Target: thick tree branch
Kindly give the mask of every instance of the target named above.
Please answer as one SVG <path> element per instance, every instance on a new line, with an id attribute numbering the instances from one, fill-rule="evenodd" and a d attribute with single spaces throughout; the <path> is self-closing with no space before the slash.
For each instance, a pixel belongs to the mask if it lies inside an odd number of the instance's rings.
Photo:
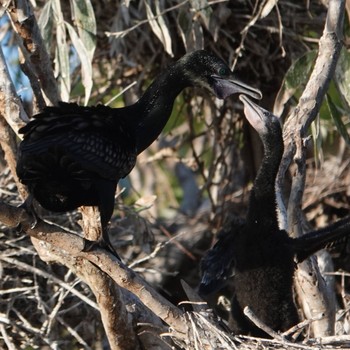
<path id="1" fill-rule="evenodd" d="M 285 150 L 277 180 L 278 196 L 282 194 L 283 183 L 285 174 L 293 160 L 295 164 L 295 172 L 293 176 L 291 191 L 286 212 L 280 207 L 287 217 L 287 229 L 295 236 L 300 236 L 302 232 L 302 225 L 301 204 L 305 185 L 306 165 L 306 155 L 309 127 L 316 117 L 335 71 L 342 45 L 342 37 L 344 14 L 344 0 L 330 0 L 326 22 L 323 34 L 319 41 L 319 53 L 313 71 L 297 106 L 285 123 L 284 130 Z M 315 321 L 312 325 L 315 336 L 331 335 L 334 331 L 334 310 L 331 305 L 324 281 L 320 275 L 317 265 L 311 261 L 299 265 L 296 275 L 298 293 L 303 305 L 308 307 L 304 311 L 309 317 L 321 313 L 325 316 L 321 321 Z M 306 282 L 305 276 L 310 277 Z M 280 206 L 283 201 L 279 200 Z"/>
<path id="2" fill-rule="evenodd" d="M 0 203 L 0 221 L 10 227 L 14 227 L 20 224 L 23 230 L 29 235 L 52 245 L 57 249 L 61 249 L 70 255 L 79 258 L 85 258 L 97 266 L 114 280 L 119 286 L 128 290 L 135 295 L 149 308 L 155 313 L 165 322 L 181 335 L 185 337 L 187 328 L 183 314 L 180 310 L 159 294 L 137 275 L 112 255 L 102 250 L 97 250 L 93 252 L 83 252 L 84 244 L 83 238 L 64 231 L 56 226 L 40 221 L 33 229 L 31 226 L 32 219 L 24 209 L 11 206 L 4 203 Z"/>
<path id="3" fill-rule="evenodd" d="M 293 230 L 293 223 L 297 222 L 295 208 L 301 208 L 301 203 L 305 182 L 303 178 L 305 174 L 305 161 L 306 141 L 310 125 L 315 119 L 318 113 L 328 87 L 333 76 L 342 45 L 342 34 L 344 11 L 344 0 L 330 0 L 326 23 L 323 35 L 319 41 L 319 47 L 318 56 L 313 70 L 309 80 L 297 106 L 287 120 L 284 127 L 285 150 L 277 180 L 278 188 L 283 188 L 284 176 L 293 160 L 298 165 L 291 196 L 288 205 L 288 219 L 289 231 Z"/>

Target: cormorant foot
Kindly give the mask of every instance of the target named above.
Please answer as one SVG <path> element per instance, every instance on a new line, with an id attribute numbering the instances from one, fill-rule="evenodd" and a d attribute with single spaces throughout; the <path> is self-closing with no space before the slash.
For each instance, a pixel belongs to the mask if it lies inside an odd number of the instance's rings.
<path id="1" fill-rule="evenodd" d="M 90 252 L 97 248 L 100 248 L 105 249 L 121 261 L 121 259 L 111 244 L 108 244 L 104 241 L 103 240 L 99 241 L 93 241 L 85 239 L 84 240 L 84 246 L 82 251 L 85 252 Z"/>
<path id="2" fill-rule="evenodd" d="M 31 216 L 32 217 L 32 221 L 30 227 L 32 229 L 34 229 L 37 225 L 40 219 L 35 210 L 33 204 L 33 199 L 32 195 L 29 195 L 27 199 L 21 204 L 20 203 L 19 208 L 21 208 L 25 210 L 27 214 Z M 22 227 L 18 228 L 22 231 Z M 18 227 L 22 225 L 20 224 L 19 224 Z"/>

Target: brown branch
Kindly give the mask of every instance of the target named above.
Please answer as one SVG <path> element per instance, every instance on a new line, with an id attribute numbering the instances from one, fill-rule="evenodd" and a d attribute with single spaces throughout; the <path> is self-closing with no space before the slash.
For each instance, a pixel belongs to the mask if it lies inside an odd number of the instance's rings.
<path id="1" fill-rule="evenodd" d="M 306 141 L 308 130 L 310 125 L 315 119 L 318 113 L 331 79 L 332 79 L 342 46 L 342 35 L 344 8 L 344 1 L 332 0 L 329 3 L 329 8 L 324 31 L 322 36 L 319 41 L 319 48 L 318 57 L 311 75 L 297 106 L 287 120 L 284 127 L 284 131 L 285 149 L 277 180 L 278 188 L 283 188 L 284 176 L 293 159 L 297 166 L 297 171 L 293 179 L 294 183 L 288 205 L 288 221 L 289 231 L 292 231 L 294 222 L 297 222 L 297 215 L 296 211 L 301 208 L 301 202 L 305 184 L 305 161 Z"/>
<path id="2" fill-rule="evenodd" d="M 93 252 L 83 252 L 84 242 L 83 238 L 64 231 L 56 226 L 40 221 L 33 229 L 31 226 L 32 219 L 24 209 L 11 206 L 4 203 L 0 203 L 0 221 L 10 227 L 14 227 L 20 224 L 24 232 L 31 236 L 50 244 L 57 249 L 62 250 L 70 256 L 87 259 L 112 278 L 119 286 L 128 290 L 135 295 L 150 309 L 179 334 L 179 336 L 186 336 L 187 328 L 183 314 L 180 310 L 159 294 L 130 269 L 113 256 L 107 253 L 103 250 L 98 249 Z"/>
<path id="3" fill-rule="evenodd" d="M 112 350 L 136 350 L 140 349 L 137 336 L 133 327 L 133 318 L 129 316 L 126 308 L 121 289 L 103 272 L 95 265 L 85 259 L 73 259 L 79 261 L 74 270 L 74 272 L 88 284 L 95 296 L 100 309 L 102 321 Z"/>
<path id="4" fill-rule="evenodd" d="M 302 232 L 302 215 L 301 208 L 302 198 L 305 186 L 306 166 L 306 155 L 309 127 L 316 117 L 335 71 L 336 64 L 342 47 L 342 35 L 344 16 L 344 0 L 330 0 L 327 17 L 323 34 L 319 41 L 319 53 L 313 71 L 297 106 L 285 123 L 284 132 L 285 150 L 277 180 L 277 197 L 281 196 L 285 174 L 293 159 L 296 168 L 292 181 L 291 193 L 288 201 L 287 212 L 281 210 L 287 217 L 287 229 L 295 236 L 300 236 Z M 321 321 L 315 321 L 312 325 L 315 336 L 331 335 L 334 331 L 334 310 L 325 284 L 319 272 L 317 264 L 310 260 L 298 266 L 296 276 L 297 281 L 296 286 L 306 314 L 310 317 L 323 312 L 325 316 Z M 305 276 L 311 277 L 306 280 Z M 282 202 L 279 200 L 280 207 Z"/>

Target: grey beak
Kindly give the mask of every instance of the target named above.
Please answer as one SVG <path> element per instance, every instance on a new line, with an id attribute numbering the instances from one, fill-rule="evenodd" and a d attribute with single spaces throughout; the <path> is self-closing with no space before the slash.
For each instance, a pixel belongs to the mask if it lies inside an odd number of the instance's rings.
<path id="1" fill-rule="evenodd" d="M 248 95 L 253 98 L 259 100 L 262 98 L 262 94 L 259 90 L 252 87 L 238 80 L 234 79 L 226 79 L 216 76 L 211 76 L 214 80 L 214 86 L 213 86 L 216 96 L 221 99 L 224 99 L 233 94 L 238 94 L 236 93 Z"/>

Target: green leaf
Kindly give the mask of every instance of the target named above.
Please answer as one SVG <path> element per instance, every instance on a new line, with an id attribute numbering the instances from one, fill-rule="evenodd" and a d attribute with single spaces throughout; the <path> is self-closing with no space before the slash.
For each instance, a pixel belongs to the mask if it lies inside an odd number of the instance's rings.
<path id="1" fill-rule="evenodd" d="M 343 48 L 340 54 L 335 72 L 334 79 L 336 85 L 346 104 L 348 110 L 350 107 L 350 52 L 344 48 Z"/>
<path id="2" fill-rule="evenodd" d="M 317 51 L 315 50 L 307 53 L 295 61 L 288 70 L 285 76 L 281 87 L 279 91 L 275 101 L 273 113 L 278 116 L 282 114 L 285 105 L 294 95 L 298 98 L 302 91 L 308 80 L 315 62 Z"/>
<path id="3" fill-rule="evenodd" d="M 95 14 L 90 0 L 71 0 L 72 18 L 78 30 L 78 34 L 88 54 L 90 61 L 92 61 L 96 46 L 96 23 Z"/>
<path id="4" fill-rule="evenodd" d="M 349 147 L 350 145 L 350 137 L 347 130 L 346 126 L 343 121 L 342 119 L 342 115 L 338 110 L 336 106 L 333 102 L 331 96 L 327 94 L 326 96 L 326 100 L 329 111 L 330 114 L 332 118 L 337 129 Z"/>
<path id="5" fill-rule="evenodd" d="M 89 57 L 89 54 L 86 49 L 82 41 L 78 36 L 74 28 L 69 23 L 65 22 L 67 28 L 74 47 L 79 57 L 81 64 L 82 78 L 82 82 L 85 88 L 85 105 L 87 105 L 91 92 L 93 84 L 92 77 L 92 66 L 91 61 Z"/>
<path id="6" fill-rule="evenodd" d="M 38 24 L 40 32 L 46 47 L 47 51 L 50 52 L 51 46 L 53 39 L 53 31 L 54 19 L 52 6 L 52 2 L 51 0 L 46 3 L 41 12 L 40 16 L 38 20 Z"/>

